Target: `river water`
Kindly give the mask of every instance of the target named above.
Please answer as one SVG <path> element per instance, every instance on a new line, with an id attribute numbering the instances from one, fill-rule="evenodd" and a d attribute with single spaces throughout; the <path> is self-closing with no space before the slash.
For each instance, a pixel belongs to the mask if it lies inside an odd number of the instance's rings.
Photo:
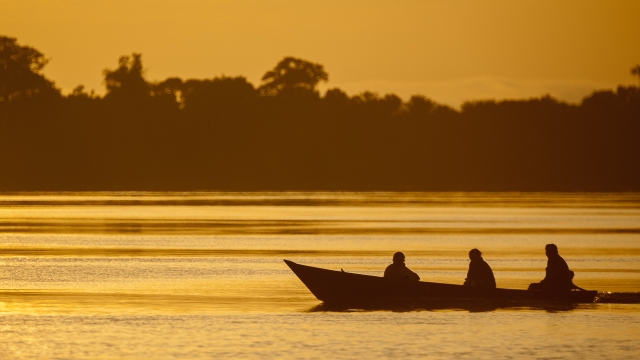
<path id="1" fill-rule="evenodd" d="M 499 287 L 523 289 L 544 277 L 544 244 L 555 243 L 575 275 L 576 285 L 603 292 L 603 297 L 640 292 L 640 194 L 483 193 L 78 193 L 0 194 L 0 358 L 26 358 L 372 358 L 376 357 L 489 358 L 636 358 L 640 353 L 640 306 L 637 294 L 629 294 L 632 301 L 575 305 L 543 304 L 495 305 L 459 304 L 381 309 L 326 309 L 282 262 L 283 258 L 318 267 L 381 276 L 395 251 L 404 251 L 407 265 L 426 281 L 462 284 L 466 274 L 469 250 L 477 246 L 493 269 Z"/>

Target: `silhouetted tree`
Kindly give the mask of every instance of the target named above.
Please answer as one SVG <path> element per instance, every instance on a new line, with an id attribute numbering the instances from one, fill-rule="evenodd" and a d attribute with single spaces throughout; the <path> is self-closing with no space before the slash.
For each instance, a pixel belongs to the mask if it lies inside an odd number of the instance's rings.
<path id="1" fill-rule="evenodd" d="M 114 70 L 105 69 L 103 72 L 104 76 L 104 82 L 107 89 L 106 99 L 112 98 L 125 99 L 133 101 L 147 100 L 151 97 L 150 88 L 150 84 L 145 80 L 144 75 L 145 71 L 142 64 L 141 54 L 135 53 L 130 56 L 121 56 L 118 62 L 118 67 Z"/>
<path id="2" fill-rule="evenodd" d="M 262 95 L 273 96 L 286 92 L 296 90 L 305 90 L 313 92 L 320 81 L 328 81 L 328 75 L 324 70 L 322 65 L 313 63 L 292 57 L 286 57 L 281 61 L 271 70 L 262 77 L 263 85 L 258 89 Z"/>
<path id="3" fill-rule="evenodd" d="M 391 94 L 386 94 L 384 97 L 380 97 L 377 93 L 366 91 L 351 98 L 351 103 L 363 112 L 367 114 L 365 117 L 383 117 L 387 118 L 395 115 L 399 115 L 403 108 L 403 102 L 397 95 Z"/>
<path id="4" fill-rule="evenodd" d="M 79 107 L 87 108 L 101 101 L 101 98 L 96 94 L 94 90 L 87 92 L 84 85 L 79 85 L 74 88 L 70 94 L 66 96 L 66 101 L 69 105 L 71 107 L 71 111 L 77 110 L 78 106 Z"/>
<path id="5" fill-rule="evenodd" d="M 434 101 L 423 96 L 417 95 L 412 96 L 407 104 L 407 108 L 410 113 L 416 115 L 423 117 L 427 117 L 435 111 L 438 106 Z"/>
<path id="6" fill-rule="evenodd" d="M 439 118 L 446 117 L 452 117 L 458 114 L 452 107 L 436 103 L 432 100 L 421 95 L 413 95 L 405 106 L 406 110 L 411 118 L 422 119 L 430 119 L 435 117 Z"/>
<path id="7" fill-rule="evenodd" d="M 220 115 L 229 111 L 238 110 L 246 110 L 257 95 L 256 91 L 253 86 L 243 77 L 223 77 L 201 80 L 192 79 L 185 81 L 181 88 L 184 108 L 191 113 L 196 113 L 202 116 L 211 115 L 213 110 Z"/>
<path id="8" fill-rule="evenodd" d="M 639 82 L 640 84 L 640 64 L 638 64 L 631 69 L 631 74 L 634 75 L 638 76 Z"/>
<path id="9" fill-rule="evenodd" d="M 344 111 L 344 110 L 349 104 L 350 99 L 347 93 L 338 88 L 334 88 L 327 90 L 323 99 L 323 100 L 327 105 L 330 109 L 340 110 Z"/>
<path id="10" fill-rule="evenodd" d="M 72 91 L 68 96 L 68 97 L 81 98 L 94 99 L 98 98 L 98 97 L 93 89 L 89 92 L 87 92 L 84 85 L 77 85 Z"/>
<path id="11" fill-rule="evenodd" d="M 618 102 L 616 94 L 610 90 L 602 90 L 600 91 L 596 91 L 586 97 L 582 100 L 581 107 L 586 110 L 592 112 L 605 113 L 609 113 L 615 111 Z"/>
<path id="12" fill-rule="evenodd" d="M 18 45 L 16 38 L 0 36 L 0 103 L 12 101 L 25 98 L 40 97 L 60 97 L 59 90 L 55 88 L 53 83 L 40 73 L 49 61 L 41 52 L 31 47 Z"/>
<path id="13" fill-rule="evenodd" d="M 613 115 L 627 114 L 631 112 L 633 113 L 638 111 L 640 104 L 640 88 L 633 86 L 619 86 L 616 91 L 606 90 L 600 91 L 596 91 L 583 99 L 581 107 L 585 112 L 591 116 L 598 114 L 602 116 Z"/>
<path id="14" fill-rule="evenodd" d="M 150 90 L 155 102 L 159 106 L 166 107 L 172 109 L 177 109 L 182 106 L 183 99 L 182 92 L 183 80 L 176 77 L 172 77 L 160 82 L 150 84 Z"/>

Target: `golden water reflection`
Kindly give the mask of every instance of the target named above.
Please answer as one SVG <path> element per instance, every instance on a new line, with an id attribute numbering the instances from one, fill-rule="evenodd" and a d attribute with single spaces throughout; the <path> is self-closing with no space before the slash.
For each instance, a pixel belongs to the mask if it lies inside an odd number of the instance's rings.
<path id="1" fill-rule="evenodd" d="M 308 265 L 380 276 L 395 251 L 405 251 L 408 265 L 426 281 L 463 283 L 468 264 L 467 251 L 478 246 L 494 270 L 499 287 L 522 288 L 544 277 L 544 244 L 555 243 L 576 274 L 575 283 L 582 287 L 604 291 L 640 291 L 640 194 L 631 193 L 612 194 L 476 193 L 84 193 L 0 194 L 0 314 L 159 314 L 284 313 L 306 311 L 319 303 L 281 261 L 285 258 Z"/>

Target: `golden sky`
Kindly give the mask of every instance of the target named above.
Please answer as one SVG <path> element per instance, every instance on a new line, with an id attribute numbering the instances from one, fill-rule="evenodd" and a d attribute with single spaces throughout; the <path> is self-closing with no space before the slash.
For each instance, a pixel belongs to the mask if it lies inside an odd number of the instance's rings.
<path id="1" fill-rule="evenodd" d="M 285 56 L 294 56 L 323 64 L 331 77 L 327 87 L 340 87 L 352 95 L 367 90 L 383 93 L 393 92 L 406 99 L 414 93 L 458 107 L 466 99 L 531 97 L 549 94 L 575 103 L 593 90 L 637 83 L 629 69 L 640 61 L 640 0 L 330 0 L 172 0 L 0 0 L 0 34 L 17 37 L 21 44 L 34 46 L 52 59 L 45 72 L 65 92 L 81 84 L 102 94 L 102 69 L 116 67 L 118 56 L 141 51 L 149 80 L 160 80 L 170 76 L 186 78 L 209 78 L 222 75 L 242 75 L 258 86 L 263 74 Z"/>

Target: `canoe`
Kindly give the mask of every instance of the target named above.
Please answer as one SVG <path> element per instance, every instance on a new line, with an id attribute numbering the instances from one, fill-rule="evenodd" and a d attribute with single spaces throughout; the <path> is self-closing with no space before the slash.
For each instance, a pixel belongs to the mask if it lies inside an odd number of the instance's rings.
<path id="1" fill-rule="evenodd" d="M 558 292 L 538 291 L 500 288 L 492 289 L 465 286 L 461 285 L 387 278 L 325 269 L 298 264 L 288 260 L 283 260 L 317 299 L 326 303 L 352 303 L 399 298 L 438 299 L 472 299 L 531 301 L 548 301 L 570 303 L 592 303 L 597 295 L 597 290 L 577 290 Z"/>

